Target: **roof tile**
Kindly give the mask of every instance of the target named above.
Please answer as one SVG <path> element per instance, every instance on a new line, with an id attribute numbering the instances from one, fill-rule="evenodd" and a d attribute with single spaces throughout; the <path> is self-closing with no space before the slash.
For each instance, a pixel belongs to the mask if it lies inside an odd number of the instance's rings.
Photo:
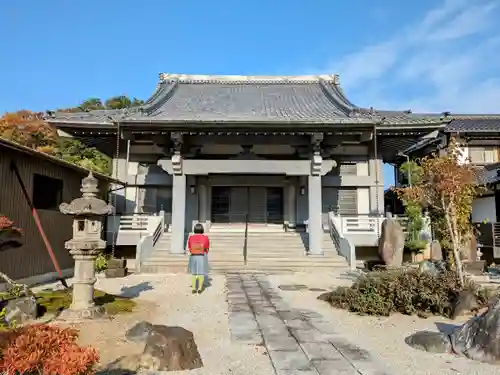
<path id="1" fill-rule="evenodd" d="M 450 133 L 461 132 L 475 132 L 479 133 L 496 132 L 500 132 L 500 115 L 481 116 L 481 115 L 474 116 L 473 114 L 469 116 L 454 116 L 453 120 L 446 126 L 445 131 Z"/>
<path id="2" fill-rule="evenodd" d="M 444 122 L 441 118 L 416 115 L 406 111 L 380 111 L 355 106 L 345 96 L 336 75 L 310 76 L 278 76 L 274 77 L 238 76 L 197 76 L 162 74 L 156 91 L 143 107 L 120 112 L 114 111 L 93 111 L 86 113 L 54 113 L 49 121 L 54 122 L 73 122 L 83 124 L 108 124 L 114 121 L 133 122 L 149 121 L 168 122 L 242 122 L 321 123 L 325 124 L 346 123 L 365 123 L 369 124 L 382 123 L 385 127 L 400 124 L 439 124 Z"/>

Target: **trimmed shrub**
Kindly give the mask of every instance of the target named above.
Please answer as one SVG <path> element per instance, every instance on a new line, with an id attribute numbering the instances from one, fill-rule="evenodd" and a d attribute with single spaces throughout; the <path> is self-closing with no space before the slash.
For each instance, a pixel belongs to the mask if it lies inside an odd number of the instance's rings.
<path id="1" fill-rule="evenodd" d="M 361 277 L 350 287 L 341 287 L 330 293 L 326 299 L 332 306 L 365 315 L 373 315 L 388 316 L 394 312 L 410 315 L 417 314 L 421 316 L 426 316 L 430 314 L 450 317 L 452 304 L 460 291 L 469 290 L 475 294 L 480 305 L 485 305 L 492 296 L 492 291 L 480 287 L 470 280 L 467 280 L 464 287 L 460 286 L 457 275 L 454 271 L 447 271 L 436 275 L 426 272 L 420 272 L 416 270 L 401 270 L 397 271 L 371 272 Z"/>
<path id="2" fill-rule="evenodd" d="M 97 351 L 90 347 L 80 347 L 76 342 L 78 335 L 77 330 L 49 325 L 38 324 L 25 326 L 11 331 L 0 332 L 0 372 L 10 375 L 21 374 L 56 375 L 88 375 L 94 373 L 94 366 L 100 360 Z"/>

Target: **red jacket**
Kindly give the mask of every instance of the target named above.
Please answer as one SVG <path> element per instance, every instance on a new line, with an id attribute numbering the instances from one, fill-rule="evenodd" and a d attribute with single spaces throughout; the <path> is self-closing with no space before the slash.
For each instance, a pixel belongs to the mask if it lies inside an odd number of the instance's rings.
<path id="1" fill-rule="evenodd" d="M 201 234 L 194 234 L 189 237 L 188 242 L 188 248 L 190 252 L 190 254 L 195 255 L 200 255 L 208 253 L 210 245 L 209 239 L 207 235 Z"/>

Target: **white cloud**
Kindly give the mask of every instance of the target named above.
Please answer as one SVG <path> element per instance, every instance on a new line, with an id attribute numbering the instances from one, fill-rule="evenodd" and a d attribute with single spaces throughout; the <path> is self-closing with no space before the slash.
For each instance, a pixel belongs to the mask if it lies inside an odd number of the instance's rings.
<path id="1" fill-rule="evenodd" d="M 414 111 L 424 111 L 481 112 L 500 113 L 500 36 L 500 28 L 495 24 L 495 20 L 500 18 L 500 2 L 483 0 L 444 0 L 440 6 L 430 10 L 420 18 L 408 23 L 408 28 L 394 31 L 394 37 L 363 48 L 346 56 L 337 63 L 323 70 L 338 72 L 348 95 L 361 105 L 368 106 L 405 109 L 410 108 Z"/>
<path id="2" fill-rule="evenodd" d="M 357 53 L 346 56 L 339 65 L 338 71 L 342 73 L 342 80 L 348 82 L 352 87 L 362 83 L 368 79 L 377 79 L 393 66 L 397 62 L 398 44 L 394 41 L 388 41 L 388 42 L 370 46 Z"/>

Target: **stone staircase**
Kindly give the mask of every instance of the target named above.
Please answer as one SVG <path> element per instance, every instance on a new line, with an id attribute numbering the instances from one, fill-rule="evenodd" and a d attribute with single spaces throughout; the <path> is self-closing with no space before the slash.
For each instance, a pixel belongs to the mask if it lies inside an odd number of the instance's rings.
<path id="1" fill-rule="evenodd" d="M 348 269 L 347 261 L 339 255 L 328 233 L 324 233 L 323 242 L 324 255 L 307 255 L 308 234 L 296 232 L 260 232 L 248 233 L 247 252 L 247 261 L 245 265 L 243 252 L 245 236 L 243 232 L 216 232 L 209 234 L 211 245 L 209 256 L 210 271 L 218 273 L 233 272 L 271 272 L 276 273 L 280 272 L 303 271 L 314 269 Z M 158 242 L 151 257 L 144 262 L 140 272 L 150 273 L 186 272 L 188 255 L 177 255 L 169 253 L 170 245 L 170 234 L 166 232 Z"/>

